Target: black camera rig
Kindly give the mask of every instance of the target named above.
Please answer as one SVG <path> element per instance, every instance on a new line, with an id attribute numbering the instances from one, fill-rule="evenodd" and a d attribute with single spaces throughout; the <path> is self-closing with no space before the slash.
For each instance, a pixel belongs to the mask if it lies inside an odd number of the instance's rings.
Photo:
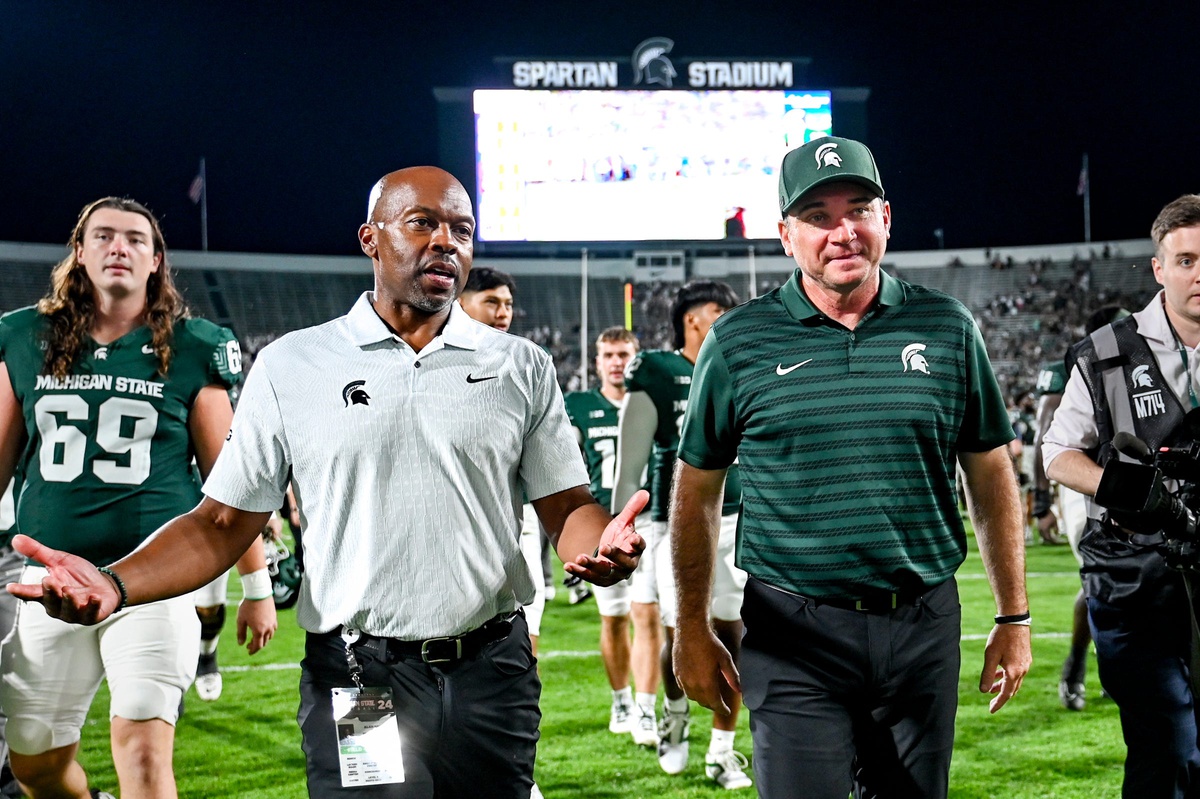
<path id="1" fill-rule="evenodd" d="M 1106 465 L 1095 498 L 1096 502 L 1106 508 L 1109 521 L 1136 534 L 1149 535 L 1161 534 L 1162 542 L 1160 548 L 1168 565 L 1182 571 L 1200 572 L 1200 434 L 1200 415 L 1193 412 L 1188 414 L 1172 444 L 1153 451 L 1134 435 L 1124 432 L 1117 433 L 1113 440 L 1114 449 L 1138 462 L 1123 461 L 1113 456 Z M 1166 480 L 1174 481 L 1176 489 L 1168 490 Z"/>

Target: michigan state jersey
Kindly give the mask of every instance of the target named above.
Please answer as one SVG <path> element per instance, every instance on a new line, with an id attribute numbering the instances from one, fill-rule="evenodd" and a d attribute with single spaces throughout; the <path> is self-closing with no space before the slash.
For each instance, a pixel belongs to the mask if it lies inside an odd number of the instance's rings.
<path id="1" fill-rule="evenodd" d="M 229 330 L 200 319 L 179 320 L 174 327 L 171 364 L 166 380 L 157 373 L 159 363 L 148 327 L 140 327 L 104 346 L 88 339 L 71 374 L 62 379 L 47 373 L 44 364 L 48 325 L 45 317 L 28 307 L 0 317 L 0 352 L 25 419 L 26 435 L 19 465 L 25 479 L 16 501 L 17 527 L 24 533 L 53 548 L 69 551 L 103 566 L 129 553 L 162 524 L 195 506 L 201 496 L 191 468 L 194 454 L 188 428 L 189 412 L 200 390 L 211 384 L 231 389 L 240 377 L 241 365 L 239 345 Z"/>
<path id="2" fill-rule="evenodd" d="M 571 424 L 580 432 L 582 440 L 581 445 L 589 476 L 591 493 L 604 508 L 610 507 L 612 491 L 615 481 L 616 443 L 618 432 L 619 407 L 603 395 L 598 388 L 583 392 L 571 392 L 565 396 L 566 411 Z"/>
<path id="3" fill-rule="evenodd" d="M 19 477 L 14 477 L 8 484 L 0 498 L 0 546 L 7 546 L 16 533 L 15 498 L 20 482 Z"/>
<path id="4" fill-rule="evenodd" d="M 1035 389 L 1037 397 L 1064 393 L 1068 377 L 1065 363 L 1061 360 L 1047 362 L 1043 365 L 1038 375 Z"/>
<path id="5" fill-rule="evenodd" d="M 657 411 L 657 427 L 655 432 L 650 467 L 651 497 L 651 519 L 666 522 L 680 433 L 689 396 L 694 365 L 678 351 L 652 351 L 640 354 L 627 368 L 625 384 L 627 392 L 642 391 L 653 401 Z M 726 478 L 722 516 L 738 513 L 741 501 L 741 488 L 737 463 L 729 467 Z"/>

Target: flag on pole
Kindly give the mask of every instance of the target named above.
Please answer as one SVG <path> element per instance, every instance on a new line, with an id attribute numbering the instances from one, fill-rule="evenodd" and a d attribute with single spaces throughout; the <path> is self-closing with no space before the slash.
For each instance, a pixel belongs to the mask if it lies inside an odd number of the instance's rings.
<path id="1" fill-rule="evenodd" d="M 190 200 L 196 205 L 200 202 L 204 189 L 205 182 L 203 174 L 197 174 L 189 186 L 187 194 Z"/>
<path id="2" fill-rule="evenodd" d="M 1085 153 L 1079 177 L 1077 189 L 1077 196 L 1084 196 L 1089 187 L 1089 179 L 1087 157 Z"/>

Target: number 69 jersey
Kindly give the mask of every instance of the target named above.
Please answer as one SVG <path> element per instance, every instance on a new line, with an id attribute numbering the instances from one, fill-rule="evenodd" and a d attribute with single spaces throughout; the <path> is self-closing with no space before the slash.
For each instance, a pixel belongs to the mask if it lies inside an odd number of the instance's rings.
<path id="1" fill-rule="evenodd" d="M 26 432 L 19 466 L 26 480 L 17 501 L 17 528 L 50 547 L 69 551 L 102 566 L 126 555 L 165 522 L 197 505 L 201 495 L 191 468 L 193 453 L 188 426 L 189 411 L 202 387 L 215 384 L 231 390 L 241 376 L 240 346 L 229 330 L 202 319 L 178 320 L 174 326 L 172 360 L 166 380 L 157 373 L 158 359 L 153 350 L 151 331 L 144 325 L 106 346 L 87 340 L 75 369 L 64 379 L 56 378 L 44 369 L 47 319 L 31 307 L 0 316 L 0 358 L 7 366 L 12 387 L 23 410 Z"/>

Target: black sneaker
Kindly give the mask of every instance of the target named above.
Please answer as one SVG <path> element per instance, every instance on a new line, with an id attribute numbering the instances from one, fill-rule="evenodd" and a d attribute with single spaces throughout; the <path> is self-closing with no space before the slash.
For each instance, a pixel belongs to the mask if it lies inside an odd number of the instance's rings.
<path id="1" fill-rule="evenodd" d="M 1058 690 L 1060 702 L 1065 709 L 1072 711 L 1080 711 L 1084 710 L 1086 706 L 1085 693 L 1085 685 L 1081 682 L 1070 682 L 1066 680 L 1062 680 L 1059 684 Z"/>

